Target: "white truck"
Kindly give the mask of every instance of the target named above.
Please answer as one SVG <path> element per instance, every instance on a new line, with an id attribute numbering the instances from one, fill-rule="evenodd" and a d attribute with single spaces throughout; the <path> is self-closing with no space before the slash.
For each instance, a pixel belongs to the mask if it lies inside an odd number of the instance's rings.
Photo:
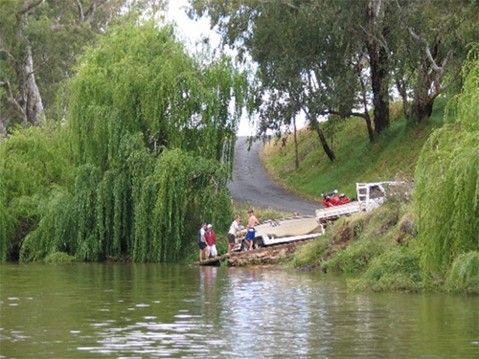
<path id="1" fill-rule="evenodd" d="M 356 183 L 356 188 L 357 200 L 346 204 L 330 207 L 318 209 L 315 212 L 317 221 L 320 223 L 324 223 L 328 221 L 344 215 L 349 215 L 357 212 L 364 211 L 368 212 L 383 204 L 387 197 L 396 194 L 407 194 L 407 183 L 400 181 L 384 181 L 382 182 Z"/>

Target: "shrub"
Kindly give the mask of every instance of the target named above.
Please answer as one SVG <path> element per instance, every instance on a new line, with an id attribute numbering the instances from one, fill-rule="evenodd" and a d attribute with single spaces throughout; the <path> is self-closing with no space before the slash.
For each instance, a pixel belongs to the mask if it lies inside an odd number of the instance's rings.
<path id="1" fill-rule="evenodd" d="M 45 258 L 45 263 L 70 263 L 75 261 L 76 259 L 75 257 L 68 254 L 64 252 L 54 252 L 50 254 Z"/>
<path id="2" fill-rule="evenodd" d="M 320 263 L 324 256 L 330 244 L 330 238 L 328 235 L 324 235 L 310 242 L 305 244 L 298 249 L 293 258 L 292 263 L 293 267 L 298 268 L 309 266 L 314 266 Z"/>
<path id="3" fill-rule="evenodd" d="M 459 255 L 454 261 L 446 281 L 446 288 L 452 291 L 461 291 L 475 294 L 479 294 L 479 251 L 472 251 L 467 253 Z"/>
<path id="4" fill-rule="evenodd" d="M 344 273 L 351 274 L 358 273 L 364 270 L 372 259 L 384 252 L 385 248 L 384 243 L 377 239 L 366 240 L 364 239 L 352 243 L 345 249 L 338 252 L 330 259 L 324 262 L 322 266 L 324 270 L 329 271 L 343 272 Z"/>
<path id="5" fill-rule="evenodd" d="M 376 291 L 392 290 L 415 291 L 419 290 L 422 286 L 421 281 L 422 280 L 419 262 L 419 254 L 411 248 L 402 246 L 400 247 L 395 247 L 385 252 L 372 260 L 370 265 L 367 270 L 363 273 L 359 279 L 351 282 L 352 287 L 356 289 L 370 289 Z"/>

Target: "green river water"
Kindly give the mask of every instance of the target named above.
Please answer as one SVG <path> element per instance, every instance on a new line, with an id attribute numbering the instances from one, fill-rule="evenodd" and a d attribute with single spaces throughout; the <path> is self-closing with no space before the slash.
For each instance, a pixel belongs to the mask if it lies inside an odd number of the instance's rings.
<path id="1" fill-rule="evenodd" d="M 226 268 L 147 264 L 143 265 L 127 264 L 17 265 L 5 264 L 0 266 L 0 358 L 151 358 L 174 357 L 199 358 L 473 358 L 479 358 L 479 297 L 438 294 L 380 294 L 347 292 L 344 279 L 322 274 L 302 273 L 281 268 Z"/>

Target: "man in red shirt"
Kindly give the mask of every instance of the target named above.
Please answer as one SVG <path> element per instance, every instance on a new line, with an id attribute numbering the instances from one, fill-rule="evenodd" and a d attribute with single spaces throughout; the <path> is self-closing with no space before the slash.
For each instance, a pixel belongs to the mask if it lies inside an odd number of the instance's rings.
<path id="1" fill-rule="evenodd" d="M 209 257 L 213 257 L 217 256 L 216 241 L 216 235 L 212 228 L 212 224 L 207 224 L 207 229 L 205 234 L 205 238 L 206 244 L 208 245 Z"/>

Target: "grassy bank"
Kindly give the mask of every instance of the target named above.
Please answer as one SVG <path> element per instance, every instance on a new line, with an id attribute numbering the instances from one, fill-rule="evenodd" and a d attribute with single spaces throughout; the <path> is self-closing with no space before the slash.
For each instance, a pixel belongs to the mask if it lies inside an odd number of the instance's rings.
<path id="1" fill-rule="evenodd" d="M 336 189 L 346 193 L 351 196 L 355 196 L 355 183 L 363 181 L 375 181 L 395 179 L 412 179 L 415 167 L 421 149 L 425 141 L 431 132 L 442 125 L 444 108 L 447 101 L 442 98 L 436 101 L 432 115 L 426 124 L 419 126 L 410 125 L 402 115 L 402 111 L 399 105 L 394 105 L 391 114 L 392 120 L 391 127 L 373 144 L 369 143 L 364 120 L 359 118 L 353 118 L 337 121 L 333 124 L 326 124 L 325 129 L 330 144 L 337 157 L 336 162 L 329 161 L 320 145 L 316 132 L 305 129 L 299 132 L 298 136 L 299 170 L 295 169 L 294 143 L 292 136 L 288 137 L 285 145 L 280 141 L 271 140 L 262 153 L 262 160 L 267 170 L 272 177 L 283 186 L 304 196 L 318 199 L 321 193 Z"/>
<path id="2" fill-rule="evenodd" d="M 413 240 L 416 234 L 408 203 L 392 200 L 373 212 L 367 213 L 362 213 L 349 217 L 344 217 L 335 222 L 320 239 L 309 243 L 300 249 L 292 262 L 293 266 L 299 268 L 319 268 L 324 272 L 330 272 L 343 273 L 349 275 L 351 279 L 349 283 L 352 288 L 359 289 L 383 290 L 388 289 L 412 291 L 418 291 L 424 287 L 421 276 L 418 251 Z"/>
<path id="3" fill-rule="evenodd" d="M 336 162 L 330 162 L 322 151 L 315 133 L 308 130 L 301 131 L 298 137 L 300 168 L 295 170 L 294 143 L 290 137 L 285 144 L 272 141 L 263 151 L 262 160 L 270 174 L 283 186 L 304 196 L 319 199 L 321 192 L 337 189 L 355 197 L 355 182 L 379 181 L 396 179 L 415 180 L 418 190 L 414 192 L 412 200 L 404 198 L 391 198 L 382 206 L 374 211 L 341 218 L 328 226 L 326 235 L 304 246 L 297 253 L 291 264 L 298 268 L 315 268 L 327 272 L 336 272 L 348 275 L 350 287 L 354 289 L 379 291 L 388 290 L 416 291 L 429 290 L 446 290 L 464 293 L 479 294 L 479 251 L 474 241 L 478 207 L 472 199 L 479 198 L 478 191 L 474 189 L 476 165 L 465 153 L 477 153 L 477 148 L 461 138 L 474 138 L 477 133 L 475 127 L 468 126 L 461 102 L 470 98 L 463 94 L 453 118 L 443 125 L 446 98 L 436 102 L 432 116 L 427 123 L 419 126 L 408 124 L 398 107 L 393 110 L 391 127 L 373 144 L 368 143 L 363 121 L 355 118 L 326 124 L 325 129 L 332 147 L 337 157 Z M 447 206 L 433 205 L 438 214 L 433 214 L 431 207 L 435 202 L 426 195 L 437 185 L 442 187 L 443 183 L 450 185 L 448 193 L 453 194 Z M 437 129 L 431 138 L 459 138 L 445 143 L 425 144 L 430 134 Z M 464 204 L 464 195 L 468 198 L 460 216 L 455 214 L 456 200 L 462 199 Z M 459 157 L 464 162 L 453 174 L 450 170 Z M 440 231 L 428 237 L 426 231 L 431 225 Z M 471 225 L 462 224 L 460 217 L 466 219 Z M 440 203 L 441 197 L 437 191 L 434 196 Z M 454 176 L 464 179 L 460 183 L 454 180 Z M 441 223 L 435 223 L 437 216 L 442 218 Z M 450 171 L 451 177 L 443 174 Z"/>
<path id="4" fill-rule="evenodd" d="M 389 291 L 394 290 L 413 292 L 428 290 L 443 290 L 471 294 L 479 294 L 479 251 L 474 251 L 460 255 L 452 264 L 447 274 L 441 280 L 429 281 L 421 267 L 421 245 L 417 238 L 417 230 L 410 203 L 393 199 L 374 211 L 341 218 L 328 228 L 325 235 L 308 243 L 299 249 L 290 264 L 299 269 L 313 269 L 325 272 L 341 273 L 348 276 L 348 286 L 353 290 Z"/>

